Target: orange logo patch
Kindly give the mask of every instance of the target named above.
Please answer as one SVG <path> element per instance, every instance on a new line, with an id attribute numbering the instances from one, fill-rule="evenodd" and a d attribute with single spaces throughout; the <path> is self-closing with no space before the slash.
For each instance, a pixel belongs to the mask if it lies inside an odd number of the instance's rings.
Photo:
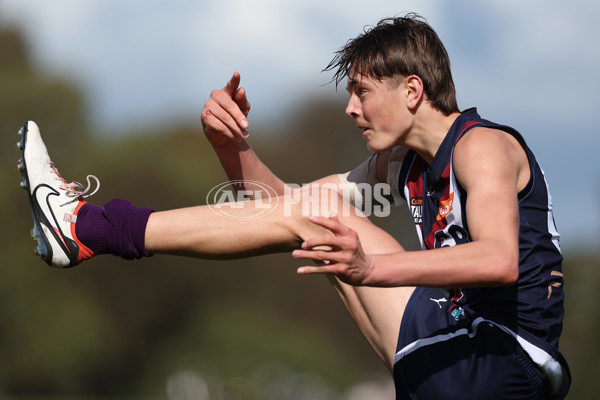
<path id="1" fill-rule="evenodd" d="M 453 192 L 449 194 L 449 198 L 445 200 L 441 200 L 439 204 L 439 212 L 436 218 L 437 221 L 439 221 L 446 217 L 453 209 L 453 207 L 454 193 Z"/>

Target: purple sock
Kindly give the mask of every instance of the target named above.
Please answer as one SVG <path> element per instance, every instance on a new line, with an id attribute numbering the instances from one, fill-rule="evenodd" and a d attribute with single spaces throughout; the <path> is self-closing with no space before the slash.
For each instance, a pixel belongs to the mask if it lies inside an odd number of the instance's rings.
<path id="1" fill-rule="evenodd" d="M 96 255 L 109 253 L 129 260 L 152 256 L 145 249 L 145 230 L 150 214 L 155 210 L 147 207 L 137 208 L 127 201 L 120 199 L 113 199 L 101 207 L 87 203 L 82 206 L 78 213 L 75 231 L 78 239 Z"/>

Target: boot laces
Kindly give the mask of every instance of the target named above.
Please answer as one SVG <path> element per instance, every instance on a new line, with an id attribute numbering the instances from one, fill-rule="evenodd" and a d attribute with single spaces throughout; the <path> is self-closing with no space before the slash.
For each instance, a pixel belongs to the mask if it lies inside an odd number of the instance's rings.
<path id="1" fill-rule="evenodd" d="M 61 205 L 61 207 L 76 201 L 89 197 L 93 195 L 99 190 L 100 186 L 100 181 L 96 176 L 92 175 L 87 175 L 86 179 L 87 183 L 87 186 L 75 181 L 68 183 L 60 174 L 52 162 L 49 162 L 52 172 L 57 175 L 57 179 L 62 183 L 59 188 L 65 191 L 66 196 L 73 199 Z M 91 187 L 91 180 L 94 180 L 96 185 L 95 189 L 90 193 Z"/>

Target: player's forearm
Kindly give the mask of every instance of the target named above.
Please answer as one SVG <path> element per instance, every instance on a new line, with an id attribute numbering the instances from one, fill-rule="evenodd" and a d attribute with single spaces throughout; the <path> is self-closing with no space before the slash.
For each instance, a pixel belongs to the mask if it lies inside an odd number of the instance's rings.
<path id="1" fill-rule="evenodd" d="M 511 285 L 518 279 L 518 251 L 514 249 L 504 248 L 492 242 L 480 241 L 435 250 L 406 252 L 380 255 L 371 255 L 373 267 L 368 279 L 368 285 L 377 286 L 414 286 L 447 288 L 452 287 L 477 287 Z"/>
<path id="2" fill-rule="evenodd" d="M 235 190 L 243 190 L 250 189 L 252 191 L 256 190 L 256 186 L 248 187 L 248 182 L 252 181 L 267 185 L 280 195 L 284 193 L 285 183 L 280 179 L 264 164 L 246 141 L 243 140 L 236 143 L 230 143 L 226 146 L 213 146 L 221 164 L 230 181 L 236 181 L 240 183 L 235 185 Z"/>

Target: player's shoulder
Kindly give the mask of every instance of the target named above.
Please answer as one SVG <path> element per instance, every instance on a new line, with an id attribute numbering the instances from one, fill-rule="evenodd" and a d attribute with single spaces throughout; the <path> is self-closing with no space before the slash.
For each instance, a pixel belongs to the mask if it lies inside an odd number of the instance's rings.
<path id="1" fill-rule="evenodd" d="M 516 156 L 519 154 L 524 154 L 522 143 L 511 133 L 507 130 L 491 127 L 481 126 L 477 126 L 472 128 L 463 134 L 455 145 L 454 154 L 459 157 L 463 156 L 471 158 L 480 156 L 491 155 L 495 152 L 504 151 L 508 153 L 512 153 Z"/>
<path id="2" fill-rule="evenodd" d="M 457 143 L 457 145 L 464 142 L 481 143 L 491 142 L 499 140 L 503 140 L 507 137 L 515 138 L 508 130 L 504 130 L 500 128 L 495 127 L 483 126 L 476 125 L 471 128 L 461 135 L 460 139 Z"/>
<path id="3" fill-rule="evenodd" d="M 474 178 L 478 183 L 480 174 L 484 171 L 493 171 L 500 172 L 517 177 L 517 186 L 520 190 L 525 186 L 530 177 L 528 156 L 523 144 L 512 134 L 508 131 L 496 128 L 482 126 L 473 128 L 465 133 L 456 144 L 453 155 L 453 164 L 455 173 L 458 179 L 464 184 L 468 181 L 472 181 L 469 177 Z"/>

